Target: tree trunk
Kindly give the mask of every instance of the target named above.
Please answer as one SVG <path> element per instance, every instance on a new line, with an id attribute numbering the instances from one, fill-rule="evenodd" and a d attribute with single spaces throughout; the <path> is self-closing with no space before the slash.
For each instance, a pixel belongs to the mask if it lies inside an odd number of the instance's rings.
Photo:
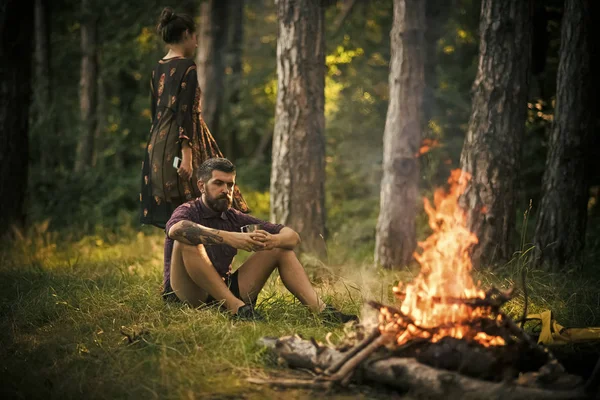
<path id="1" fill-rule="evenodd" d="M 515 203 L 522 142 L 525 128 L 531 47 L 530 1 L 520 0 L 483 0 L 481 8 L 479 65 L 473 88 L 474 93 L 471 115 L 461 157 L 461 168 L 472 177 L 461 201 L 466 209 L 470 229 L 480 239 L 473 252 L 473 261 L 475 266 L 508 260 L 512 255 L 511 237 L 515 226 Z"/>
<path id="2" fill-rule="evenodd" d="M 232 1 L 228 1 L 228 42 L 227 46 L 228 52 L 227 69 L 226 78 L 227 82 L 226 86 L 227 100 L 225 107 L 225 118 L 226 124 L 222 130 L 226 135 L 226 141 L 224 144 L 225 154 L 229 159 L 234 160 L 237 158 L 238 148 L 237 138 L 239 131 L 239 122 L 241 111 L 240 96 L 243 74 L 243 63 L 242 59 L 244 23 L 244 0 Z"/>
<path id="3" fill-rule="evenodd" d="M 35 94 L 32 99 L 32 117 L 33 125 L 39 128 L 34 131 L 41 133 L 35 140 L 36 145 L 39 149 L 33 152 L 39 154 L 39 161 L 43 173 L 48 171 L 52 154 L 46 150 L 51 147 L 51 141 L 49 140 L 55 133 L 52 127 L 50 116 L 51 103 L 50 82 L 50 40 L 49 17 L 49 5 L 47 0 L 35 0 L 34 7 L 34 74 Z"/>
<path id="4" fill-rule="evenodd" d="M 226 42 L 228 1 L 216 0 L 207 0 L 200 5 L 200 19 L 198 37 L 198 46 L 196 60 L 199 85 L 202 91 L 202 117 L 213 134 L 218 138 L 220 130 L 219 121 L 222 107 L 224 87 L 224 57 Z"/>
<path id="5" fill-rule="evenodd" d="M 419 168 L 417 156 L 421 139 L 421 113 L 424 85 L 424 65 L 426 48 L 424 39 L 425 27 L 425 0 L 394 0 L 394 18 L 391 33 L 391 55 L 389 81 L 390 95 L 384 134 L 383 159 L 383 175 L 381 186 L 380 212 L 377 226 L 375 256 L 375 262 L 386 268 L 402 267 L 410 261 L 416 245 L 415 216 L 417 211 Z"/>
<path id="6" fill-rule="evenodd" d="M 49 14 L 49 5 L 47 0 L 35 0 L 34 17 L 35 47 L 34 58 L 36 91 L 38 102 L 36 111 L 40 113 L 48 107 L 50 103 L 50 58 L 49 53 L 50 45 Z"/>
<path id="7" fill-rule="evenodd" d="M 82 54 L 80 84 L 80 100 L 81 134 L 79 140 L 75 165 L 75 172 L 80 172 L 92 165 L 94 149 L 94 138 L 96 133 L 97 117 L 97 77 L 98 73 L 97 48 L 97 18 L 92 8 L 91 0 L 82 0 L 81 7 L 81 50 Z"/>
<path id="8" fill-rule="evenodd" d="M 271 180 L 271 220 L 293 227 L 302 237 L 302 250 L 322 256 L 325 252 L 324 238 L 325 234 L 325 194 L 324 190 L 325 172 L 325 128 L 324 105 L 325 63 L 324 10 L 326 5 L 320 0 L 277 0 L 278 14 L 277 64 L 278 86 L 276 105 Z"/>
<path id="9" fill-rule="evenodd" d="M 542 187 L 542 197 L 536 229 L 535 240 L 538 258 L 550 267 L 554 268 L 581 263 L 584 249 L 589 189 L 586 179 L 586 163 L 589 137 L 595 123 L 595 113 L 591 103 L 592 93 L 589 44 L 590 37 L 586 34 L 591 28 L 589 0 L 566 0 L 561 32 L 560 54 L 557 81 L 556 105 L 553 128 L 549 140 L 549 147 Z"/>
<path id="10" fill-rule="evenodd" d="M 33 31 L 30 24 L 34 17 L 32 0 L 23 1 L 7 0 L 0 7 L 0 57 L 2 61 L 0 65 L 0 194 L 0 225 L 5 234 L 9 225 L 23 225 L 25 221 L 24 206 L 27 185 L 28 171 L 28 121 L 30 104 L 32 51 Z"/>

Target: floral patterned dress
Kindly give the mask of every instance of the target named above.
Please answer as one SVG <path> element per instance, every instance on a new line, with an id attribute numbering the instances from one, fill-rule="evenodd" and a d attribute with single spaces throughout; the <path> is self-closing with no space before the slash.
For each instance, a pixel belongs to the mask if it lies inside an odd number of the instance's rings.
<path id="1" fill-rule="evenodd" d="M 152 72 L 151 87 L 152 98 L 151 103 L 152 123 L 144 161 L 142 165 L 142 175 L 140 199 L 141 205 L 140 220 L 142 224 L 151 224 L 163 229 L 176 207 L 200 196 L 196 181 L 196 173 L 199 167 L 207 158 L 224 157 L 216 142 L 202 118 L 200 99 L 201 91 L 198 85 L 196 66 L 193 60 L 181 57 L 160 60 Z M 185 180 L 179 176 L 173 164 L 175 157 L 182 158 L 181 146 L 191 146 L 193 174 L 191 180 Z M 245 213 L 250 212 L 238 188 L 234 187 L 233 207 Z"/>

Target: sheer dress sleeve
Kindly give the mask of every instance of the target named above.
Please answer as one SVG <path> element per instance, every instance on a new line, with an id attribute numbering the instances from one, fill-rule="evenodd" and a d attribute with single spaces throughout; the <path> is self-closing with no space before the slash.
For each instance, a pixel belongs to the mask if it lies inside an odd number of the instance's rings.
<path id="1" fill-rule="evenodd" d="M 154 87 L 154 77 L 155 73 L 153 70 L 152 75 L 152 76 L 150 80 L 151 103 L 151 117 L 153 122 L 156 114 L 156 104 L 157 100 Z"/>
<path id="2" fill-rule="evenodd" d="M 182 80 L 178 103 L 177 119 L 179 138 L 181 143 L 191 145 L 190 139 L 193 135 L 194 123 L 194 110 L 196 98 L 196 93 L 198 86 L 196 65 L 194 64 L 187 69 Z"/>

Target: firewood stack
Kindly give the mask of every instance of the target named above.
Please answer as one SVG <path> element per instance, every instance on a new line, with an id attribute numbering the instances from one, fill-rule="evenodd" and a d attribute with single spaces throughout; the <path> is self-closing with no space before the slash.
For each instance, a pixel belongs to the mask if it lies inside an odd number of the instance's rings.
<path id="1" fill-rule="evenodd" d="M 491 288 L 484 298 L 443 300 L 467 305 L 476 311 L 465 336 L 460 338 L 450 336 L 436 337 L 437 332 L 453 328 L 449 326 L 430 328 L 418 326 L 411 318 L 395 308 L 374 302 L 367 303 L 379 313 L 379 323 L 375 328 L 357 324 L 352 327 L 339 345 L 318 343 L 314 340 L 305 340 L 296 335 L 276 339 L 262 338 L 261 344 L 273 349 L 279 360 L 290 367 L 313 371 L 315 377 L 306 380 L 294 379 L 263 380 L 251 378 L 250 382 L 286 387 L 325 388 L 330 389 L 347 386 L 351 383 L 373 383 L 391 386 L 416 398 L 439 399 L 459 398 L 464 399 L 569 399 L 590 398 L 597 388 L 593 376 L 586 387 L 581 377 L 567 373 L 549 350 L 539 345 L 509 317 L 499 309 L 510 298 L 510 294 Z M 487 339 L 483 344 L 475 338 L 482 338 L 482 332 Z M 406 338 L 409 331 L 411 338 L 398 342 L 399 337 Z"/>

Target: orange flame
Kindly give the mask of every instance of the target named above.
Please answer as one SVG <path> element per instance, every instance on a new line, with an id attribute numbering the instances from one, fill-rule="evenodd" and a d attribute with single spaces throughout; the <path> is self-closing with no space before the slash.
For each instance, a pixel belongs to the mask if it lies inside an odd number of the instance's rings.
<path id="1" fill-rule="evenodd" d="M 471 274 L 472 266 L 469 249 L 478 242 L 477 237 L 466 228 L 466 215 L 458 204 L 459 197 L 463 193 L 470 178 L 468 174 L 457 169 L 452 171 L 448 182 L 450 186 L 448 193 L 441 189 L 437 189 L 434 194 L 433 206 L 427 198 L 424 199 L 424 207 L 429 217 L 429 225 L 434 232 L 424 241 L 418 244 L 423 249 L 421 254 L 415 253 L 414 256 L 421 266 L 421 271 L 412 283 L 406 285 L 403 292 L 400 284 L 392 289 L 402 301 L 400 311 L 409 318 L 408 322 L 399 321 L 398 316 L 385 307 L 380 310 L 380 329 L 382 333 L 397 334 L 397 343 L 400 345 L 412 339 L 421 338 L 435 342 L 446 336 L 477 341 L 485 346 L 494 345 L 504 345 L 502 337 L 490 336 L 473 328 L 471 322 L 477 318 L 491 318 L 489 308 L 472 307 L 460 300 L 471 299 L 485 299 L 485 292 L 474 283 Z"/>

